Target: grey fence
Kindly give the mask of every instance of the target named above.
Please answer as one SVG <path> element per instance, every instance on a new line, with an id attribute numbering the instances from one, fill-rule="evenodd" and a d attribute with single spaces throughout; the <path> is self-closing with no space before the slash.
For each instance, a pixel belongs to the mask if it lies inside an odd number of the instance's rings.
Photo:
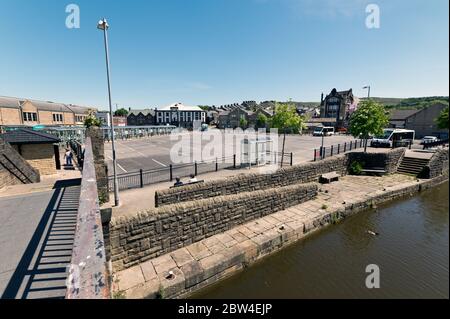
<path id="1" fill-rule="evenodd" d="M 197 162 L 186 164 L 172 165 L 172 164 L 167 167 L 147 170 L 142 169 L 133 172 L 117 175 L 119 190 L 123 190 L 137 188 L 142 188 L 146 185 L 150 185 L 156 183 L 173 181 L 177 177 L 183 178 L 192 175 L 196 176 L 200 174 L 215 172 L 225 169 L 236 169 L 240 166 L 236 155 L 219 158 L 213 160 Z M 293 153 L 285 153 L 283 161 L 284 166 L 293 166 Z M 114 184 L 113 176 L 108 176 L 108 186 L 110 191 L 113 190 Z M 281 162 L 282 153 L 277 152 L 275 161 L 280 164 Z"/>

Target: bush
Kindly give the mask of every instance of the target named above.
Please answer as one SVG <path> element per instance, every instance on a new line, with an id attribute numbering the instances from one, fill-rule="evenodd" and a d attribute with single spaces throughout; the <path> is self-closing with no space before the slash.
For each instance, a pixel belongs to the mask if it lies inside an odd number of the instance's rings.
<path id="1" fill-rule="evenodd" d="M 353 161 L 350 166 L 350 174 L 355 175 L 360 175 L 362 172 L 364 163 L 362 163 L 358 161 Z"/>

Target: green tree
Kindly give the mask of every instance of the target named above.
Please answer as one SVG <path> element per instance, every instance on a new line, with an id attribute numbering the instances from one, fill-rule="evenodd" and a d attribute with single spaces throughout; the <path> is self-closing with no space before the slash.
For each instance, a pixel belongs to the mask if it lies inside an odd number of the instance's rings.
<path id="1" fill-rule="evenodd" d="M 121 108 L 117 110 L 116 110 L 114 114 L 116 116 L 126 117 L 127 116 L 129 112 L 125 108 Z"/>
<path id="2" fill-rule="evenodd" d="M 267 124 L 268 120 L 266 116 L 264 114 L 260 113 L 259 113 L 257 117 L 256 124 L 257 128 L 265 128 Z"/>
<path id="3" fill-rule="evenodd" d="M 283 166 L 285 146 L 286 133 L 288 129 L 295 131 L 301 131 L 304 127 L 304 119 L 297 114 L 295 104 L 291 103 L 283 103 L 283 104 L 276 102 L 275 113 L 273 117 L 270 122 L 272 128 L 276 128 L 282 131 L 283 137 L 281 167 Z"/>
<path id="4" fill-rule="evenodd" d="M 379 135 L 383 133 L 383 129 L 387 126 L 389 122 L 388 117 L 385 110 L 383 106 L 371 99 L 361 102 L 357 109 L 352 115 L 350 119 L 349 128 L 349 132 L 354 136 L 358 138 L 363 138 L 365 142 L 364 152 L 367 152 L 367 141 L 370 135 Z"/>
<path id="5" fill-rule="evenodd" d="M 436 120 L 437 124 L 440 129 L 444 129 L 449 130 L 449 107 L 447 106 L 446 108 L 442 110 L 440 114 Z"/>
<path id="6" fill-rule="evenodd" d="M 239 125 L 242 129 L 246 129 L 248 124 L 248 122 L 245 118 L 241 118 L 239 124 Z"/>
<path id="7" fill-rule="evenodd" d="M 100 127 L 102 123 L 100 119 L 96 118 L 95 111 L 90 109 L 89 111 L 88 109 L 88 114 L 85 119 L 84 122 L 84 126 L 87 128 L 94 126 Z"/>

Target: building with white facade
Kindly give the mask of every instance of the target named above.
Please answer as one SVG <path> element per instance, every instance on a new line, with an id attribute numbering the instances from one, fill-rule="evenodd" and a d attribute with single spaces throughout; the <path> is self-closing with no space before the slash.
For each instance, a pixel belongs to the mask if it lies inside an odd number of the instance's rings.
<path id="1" fill-rule="evenodd" d="M 206 112 L 197 106 L 187 106 L 180 103 L 176 103 L 157 109 L 156 110 L 156 121 L 157 125 L 168 125 L 166 124 L 177 126 L 177 127 L 192 128 L 197 126 L 193 124 L 201 124 L 206 122 Z"/>

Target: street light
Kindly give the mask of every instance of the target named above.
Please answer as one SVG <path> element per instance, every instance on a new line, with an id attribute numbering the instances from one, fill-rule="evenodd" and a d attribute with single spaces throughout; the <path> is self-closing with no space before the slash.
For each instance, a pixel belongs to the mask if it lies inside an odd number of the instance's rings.
<path id="1" fill-rule="evenodd" d="M 370 93 L 371 87 L 369 86 L 364 86 L 363 89 L 368 89 L 368 99 L 370 99 Z"/>
<path id="2" fill-rule="evenodd" d="M 106 60 L 107 75 L 108 93 L 109 101 L 110 121 L 111 141 L 112 145 L 113 165 L 114 194 L 114 198 L 115 206 L 119 206 L 120 201 L 119 200 L 118 184 L 117 175 L 117 166 L 115 144 L 114 128 L 113 119 L 113 115 L 111 95 L 110 76 L 109 52 L 108 45 L 108 39 L 107 30 L 110 28 L 105 18 L 98 22 L 97 28 L 103 31 L 104 37 L 104 41 Z"/>

